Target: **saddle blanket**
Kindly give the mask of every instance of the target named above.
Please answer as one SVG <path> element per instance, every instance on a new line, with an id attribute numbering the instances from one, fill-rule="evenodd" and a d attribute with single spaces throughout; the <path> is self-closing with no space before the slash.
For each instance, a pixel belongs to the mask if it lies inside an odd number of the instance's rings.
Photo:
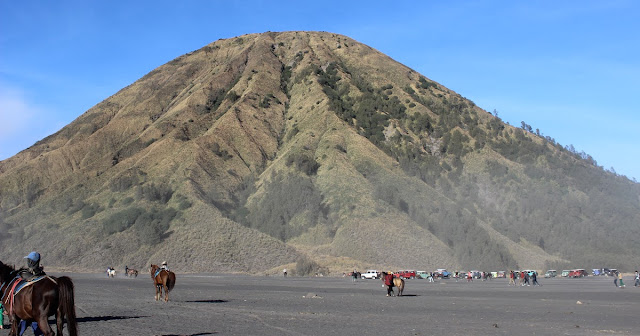
<path id="1" fill-rule="evenodd" d="M 43 275 L 35 278 L 31 280 L 24 280 L 21 276 L 17 276 L 7 284 L 7 289 L 11 288 L 13 290 L 7 290 L 6 289 L 1 301 L 5 303 L 5 299 L 9 294 L 14 296 L 18 294 L 21 290 L 43 279 L 48 278 L 55 283 L 57 282 L 47 275 Z"/>

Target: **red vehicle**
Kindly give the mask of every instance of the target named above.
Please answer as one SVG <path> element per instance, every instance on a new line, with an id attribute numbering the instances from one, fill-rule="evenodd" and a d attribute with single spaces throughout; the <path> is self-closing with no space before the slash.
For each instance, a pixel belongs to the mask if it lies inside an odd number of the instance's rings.
<path id="1" fill-rule="evenodd" d="M 588 276 L 588 274 L 585 269 L 574 269 L 569 272 L 568 277 L 576 278 Z"/>
<path id="2" fill-rule="evenodd" d="M 404 271 L 399 271 L 395 273 L 397 277 L 407 279 L 415 279 L 416 277 L 416 271 L 414 270 L 402 270 Z"/>

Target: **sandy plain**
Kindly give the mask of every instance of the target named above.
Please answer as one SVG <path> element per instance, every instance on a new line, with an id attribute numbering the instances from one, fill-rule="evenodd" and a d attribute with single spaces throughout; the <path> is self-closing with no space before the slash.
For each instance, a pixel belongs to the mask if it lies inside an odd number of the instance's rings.
<path id="1" fill-rule="evenodd" d="M 447 279 L 431 283 L 423 279 L 407 280 L 404 297 L 388 297 L 379 280 L 360 280 L 353 282 L 350 278 L 334 277 L 289 277 L 201 274 L 177 274 L 177 283 L 167 303 L 154 301 L 154 289 L 149 274 L 143 273 L 136 278 L 118 277 L 108 278 L 102 274 L 88 274 L 70 273 L 75 285 L 76 308 L 80 335 L 399 335 L 640 335 L 640 288 L 634 288 L 632 277 L 625 278 L 626 288 L 615 288 L 612 278 L 603 277 L 539 279 L 542 287 L 513 287 L 504 279 L 470 282 Z M 8 330 L 0 330 L 0 335 L 8 335 Z"/>

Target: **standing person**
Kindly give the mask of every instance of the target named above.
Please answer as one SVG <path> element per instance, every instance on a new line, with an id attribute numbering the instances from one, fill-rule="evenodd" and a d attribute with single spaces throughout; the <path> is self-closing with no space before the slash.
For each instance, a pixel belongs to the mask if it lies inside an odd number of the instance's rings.
<path id="1" fill-rule="evenodd" d="M 530 276 L 528 272 L 524 272 L 524 279 L 523 286 L 530 286 L 530 281 L 529 283 L 530 277 Z"/>
<path id="2" fill-rule="evenodd" d="M 639 287 L 640 285 L 640 273 L 637 271 L 635 271 L 635 281 L 634 285 L 635 287 Z"/>
<path id="3" fill-rule="evenodd" d="M 617 288 L 618 286 L 618 277 L 616 273 L 613 273 L 614 280 L 614 284 Z"/>
<path id="4" fill-rule="evenodd" d="M 515 286 L 516 286 L 515 279 L 515 275 L 513 270 L 510 270 L 509 275 L 509 284 L 507 285 L 511 286 L 513 284 Z"/>
<path id="5" fill-rule="evenodd" d="M 383 277 L 385 286 L 387 286 L 387 295 L 388 297 L 393 295 L 393 273 L 389 272 L 390 273 L 384 273 Z"/>
<path id="6" fill-rule="evenodd" d="M 34 336 L 40 336 L 44 335 L 37 323 L 38 322 L 33 321 L 30 325 L 33 331 Z M 19 324 L 19 330 L 18 335 L 22 336 L 26 330 L 27 329 L 27 325 L 26 320 L 21 320 Z"/>
<path id="7" fill-rule="evenodd" d="M 285 267 L 283 270 L 283 277 L 287 277 L 287 270 Z"/>
<path id="8" fill-rule="evenodd" d="M 541 286 L 537 281 L 537 275 L 535 271 L 531 273 L 532 284 L 535 286 Z"/>
<path id="9" fill-rule="evenodd" d="M 125 265 L 124 275 L 127 276 L 128 276 L 128 270 L 129 270 L 127 265 Z"/>
<path id="10" fill-rule="evenodd" d="M 357 278 L 357 272 L 355 268 L 354 269 L 352 273 L 352 281 L 355 282 Z"/>
<path id="11" fill-rule="evenodd" d="M 626 287 L 625 286 L 623 281 L 623 277 L 621 272 L 618 272 L 618 274 L 619 286 L 622 288 Z"/>

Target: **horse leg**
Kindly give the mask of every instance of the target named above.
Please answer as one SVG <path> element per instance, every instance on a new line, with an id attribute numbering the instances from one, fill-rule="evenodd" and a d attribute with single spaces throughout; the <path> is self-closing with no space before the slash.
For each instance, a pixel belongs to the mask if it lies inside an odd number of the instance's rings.
<path id="1" fill-rule="evenodd" d="M 169 290 L 166 284 L 164 286 L 163 284 L 165 297 L 165 302 L 168 302 L 169 298 Z"/>
<path id="2" fill-rule="evenodd" d="M 58 309 L 56 312 L 56 319 L 57 335 L 63 335 L 63 330 L 64 316 L 65 318 L 64 312 L 61 307 L 60 305 Z"/>
<path id="3" fill-rule="evenodd" d="M 14 316 L 10 316 L 11 324 L 11 329 L 9 333 L 9 336 L 14 336 L 18 335 L 18 331 L 19 325 L 20 320 L 18 319 L 16 315 L 12 315 Z"/>
<path id="4" fill-rule="evenodd" d="M 48 319 L 47 316 L 42 317 L 42 316 L 37 320 L 37 324 L 39 328 L 42 332 L 44 336 L 53 336 L 55 335 L 53 331 L 48 323 Z M 63 333 L 59 333 L 60 336 Z M 28 325 L 27 328 L 29 327 Z"/>
<path id="5" fill-rule="evenodd" d="M 157 302 L 160 298 L 161 293 L 160 292 L 159 285 L 156 285 L 155 288 L 156 291 L 155 295 L 155 299 Z"/>

